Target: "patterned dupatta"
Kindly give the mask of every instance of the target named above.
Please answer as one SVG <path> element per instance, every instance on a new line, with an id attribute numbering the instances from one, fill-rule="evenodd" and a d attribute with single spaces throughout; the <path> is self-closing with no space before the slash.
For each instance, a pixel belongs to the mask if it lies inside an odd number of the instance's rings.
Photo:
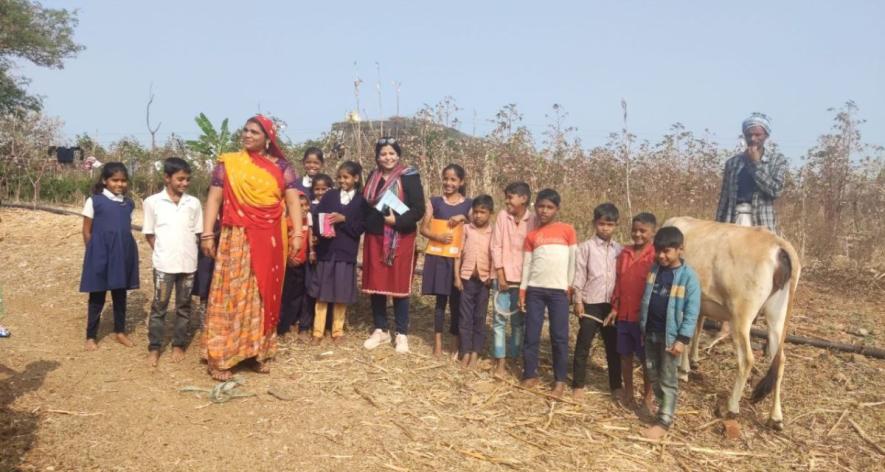
<path id="1" fill-rule="evenodd" d="M 411 168 L 400 163 L 398 163 L 384 181 L 383 185 L 378 186 L 383 178 L 382 173 L 379 169 L 373 170 L 367 179 L 366 185 L 364 189 L 364 196 L 370 205 L 374 207 L 387 191 L 391 190 L 397 195 L 400 200 L 404 200 L 404 193 L 402 187 L 401 176 L 410 172 Z M 383 261 L 385 265 L 392 266 L 394 261 L 396 250 L 399 244 L 400 237 L 400 233 L 390 225 L 384 224 L 383 239 Z"/>
<path id="2" fill-rule="evenodd" d="M 223 204 L 225 209 L 222 220 L 225 225 L 244 227 L 250 247 L 251 267 L 254 273 L 263 304 L 263 333 L 268 334 L 277 327 L 281 303 L 281 293 L 285 267 L 286 254 L 288 247 L 287 229 L 284 218 L 284 177 L 278 165 L 259 155 L 243 151 L 219 156 L 218 162 L 224 164 L 225 184 L 223 188 Z"/>

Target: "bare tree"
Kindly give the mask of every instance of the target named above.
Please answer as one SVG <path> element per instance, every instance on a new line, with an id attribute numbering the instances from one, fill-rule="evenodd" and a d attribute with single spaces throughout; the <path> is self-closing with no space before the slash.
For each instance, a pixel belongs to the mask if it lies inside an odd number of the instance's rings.
<path id="1" fill-rule="evenodd" d="M 149 89 L 149 98 L 146 107 L 146 122 L 147 128 L 151 136 L 151 150 L 154 151 L 156 150 L 156 135 L 162 123 L 161 122 L 156 125 L 156 127 L 151 127 L 150 110 L 151 106 L 154 100 L 155 96 L 153 92 L 153 86 L 151 82 Z"/>
<path id="2" fill-rule="evenodd" d="M 352 125 L 357 148 L 357 156 L 361 156 L 361 145 L 362 139 L 361 135 L 360 102 L 360 86 L 363 82 L 358 73 L 358 63 L 354 60 L 354 87 L 355 107 L 354 111 L 349 114 L 349 120 Z"/>
<path id="3" fill-rule="evenodd" d="M 392 84 L 394 88 L 395 92 L 396 100 L 396 114 L 395 116 L 399 117 L 400 115 L 400 93 L 402 82 L 397 81 L 393 81 Z"/>
<path id="4" fill-rule="evenodd" d="M 628 120 L 627 103 L 623 97 L 620 102 L 623 113 L 623 121 L 622 136 L 623 140 L 622 145 L 622 157 L 624 165 L 625 175 L 625 182 L 626 202 L 628 210 L 628 215 L 632 216 L 633 214 L 631 192 L 631 155 L 631 144 L 632 138 L 628 131 L 627 118 Z"/>
<path id="5" fill-rule="evenodd" d="M 376 61 L 375 63 L 376 67 L 377 75 L 376 90 L 377 88 L 379 110 L 380 132 L 383 137 L 384 133 L 384 123 L 383 104 L 382 95 L 381 78 L 380 63 Z"/>

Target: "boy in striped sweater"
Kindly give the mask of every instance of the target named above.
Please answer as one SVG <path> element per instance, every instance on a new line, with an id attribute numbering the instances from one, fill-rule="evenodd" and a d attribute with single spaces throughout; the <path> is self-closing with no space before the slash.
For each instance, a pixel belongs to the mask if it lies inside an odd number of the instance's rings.
<path id="1" fill-rule="evenodd" d="M 553 355 L 554 383 L 552 395 L 560 398 L 564 393 L 568 364 L 569 291 L 574 277 L 577 246 L 577 234 L 571 225 L 556 221 L 561 201 L 560 195 L 553 189 L 544 189 L 536 196 L 535 209 L 539 226 L 527 234 L 524 246 L 524 259 L 519 298 L 520 308 L 526 312 L 526 328 L 524 352 L 524 369 L 522 387 L 532 388 L 538 384 L 537 372 L 540 340 L 545 308 L 549 315 L 549 329 Z"/>

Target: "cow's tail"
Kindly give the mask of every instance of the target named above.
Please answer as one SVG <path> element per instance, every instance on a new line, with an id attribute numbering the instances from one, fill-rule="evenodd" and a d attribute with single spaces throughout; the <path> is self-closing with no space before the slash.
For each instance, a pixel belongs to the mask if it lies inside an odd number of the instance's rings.
<path id="1" fill-rule="evenodd" d="M 777 351 L 773 357 L 769 368 L 766 374 L 754 388 L 750 399 L 752 403 L 757 403 L 766 397 L 773 389 L 778 379 L 778 371 L 786 339 L 786 327 L 791 315 L 799 280 L 800 268 L 798 257 L 792 247 L 787 248 L 781 247 L 778 252 L 778 266 L 774 275 L 774 281 L 775 287 L 784 288 L 789 282 L 789 291 L 787 305 L 787 311 L 785 316 Z"/>

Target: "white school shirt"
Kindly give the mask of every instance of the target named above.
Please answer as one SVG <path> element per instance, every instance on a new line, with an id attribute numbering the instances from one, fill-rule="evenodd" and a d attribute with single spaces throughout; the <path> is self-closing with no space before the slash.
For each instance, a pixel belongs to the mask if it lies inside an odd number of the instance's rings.
<path id="1" fill-rule="evenodd" d="M 92 197 L 88 197 L 84 205 L 81 215 L 90 219 L 94 219 L 94 210 L 93 201 Z M 126 200 L 124 195 L 117 195 L 105 188 L 102 192 L 103 195 L 113 201 L 118 203 L 122 203 Z M 131 211 L 130 217 L 132 213 Z"/>
<path id="2" fill-rule="evenodd" d="M 340 191 L 340 203 L 345 206 L 349 204 L 355 196 L 356 191 L 357 190 L 353 189 L 350 191 Z"/>
<path id="3" fill-rule="evenodd" d="M 183 193 L 177 205 L 171 198 L 165 189 L 143 200 L 144 219 L 142 232 L 147 235 L 151 234 L 155 235 L 154 249 L 152 259 L 154 270 L 169 274 L 192 273 L 197 270 L 198 243 L 195 235 L 201 233 L 203 228 L 202 206 L 197 198 Z"/>

